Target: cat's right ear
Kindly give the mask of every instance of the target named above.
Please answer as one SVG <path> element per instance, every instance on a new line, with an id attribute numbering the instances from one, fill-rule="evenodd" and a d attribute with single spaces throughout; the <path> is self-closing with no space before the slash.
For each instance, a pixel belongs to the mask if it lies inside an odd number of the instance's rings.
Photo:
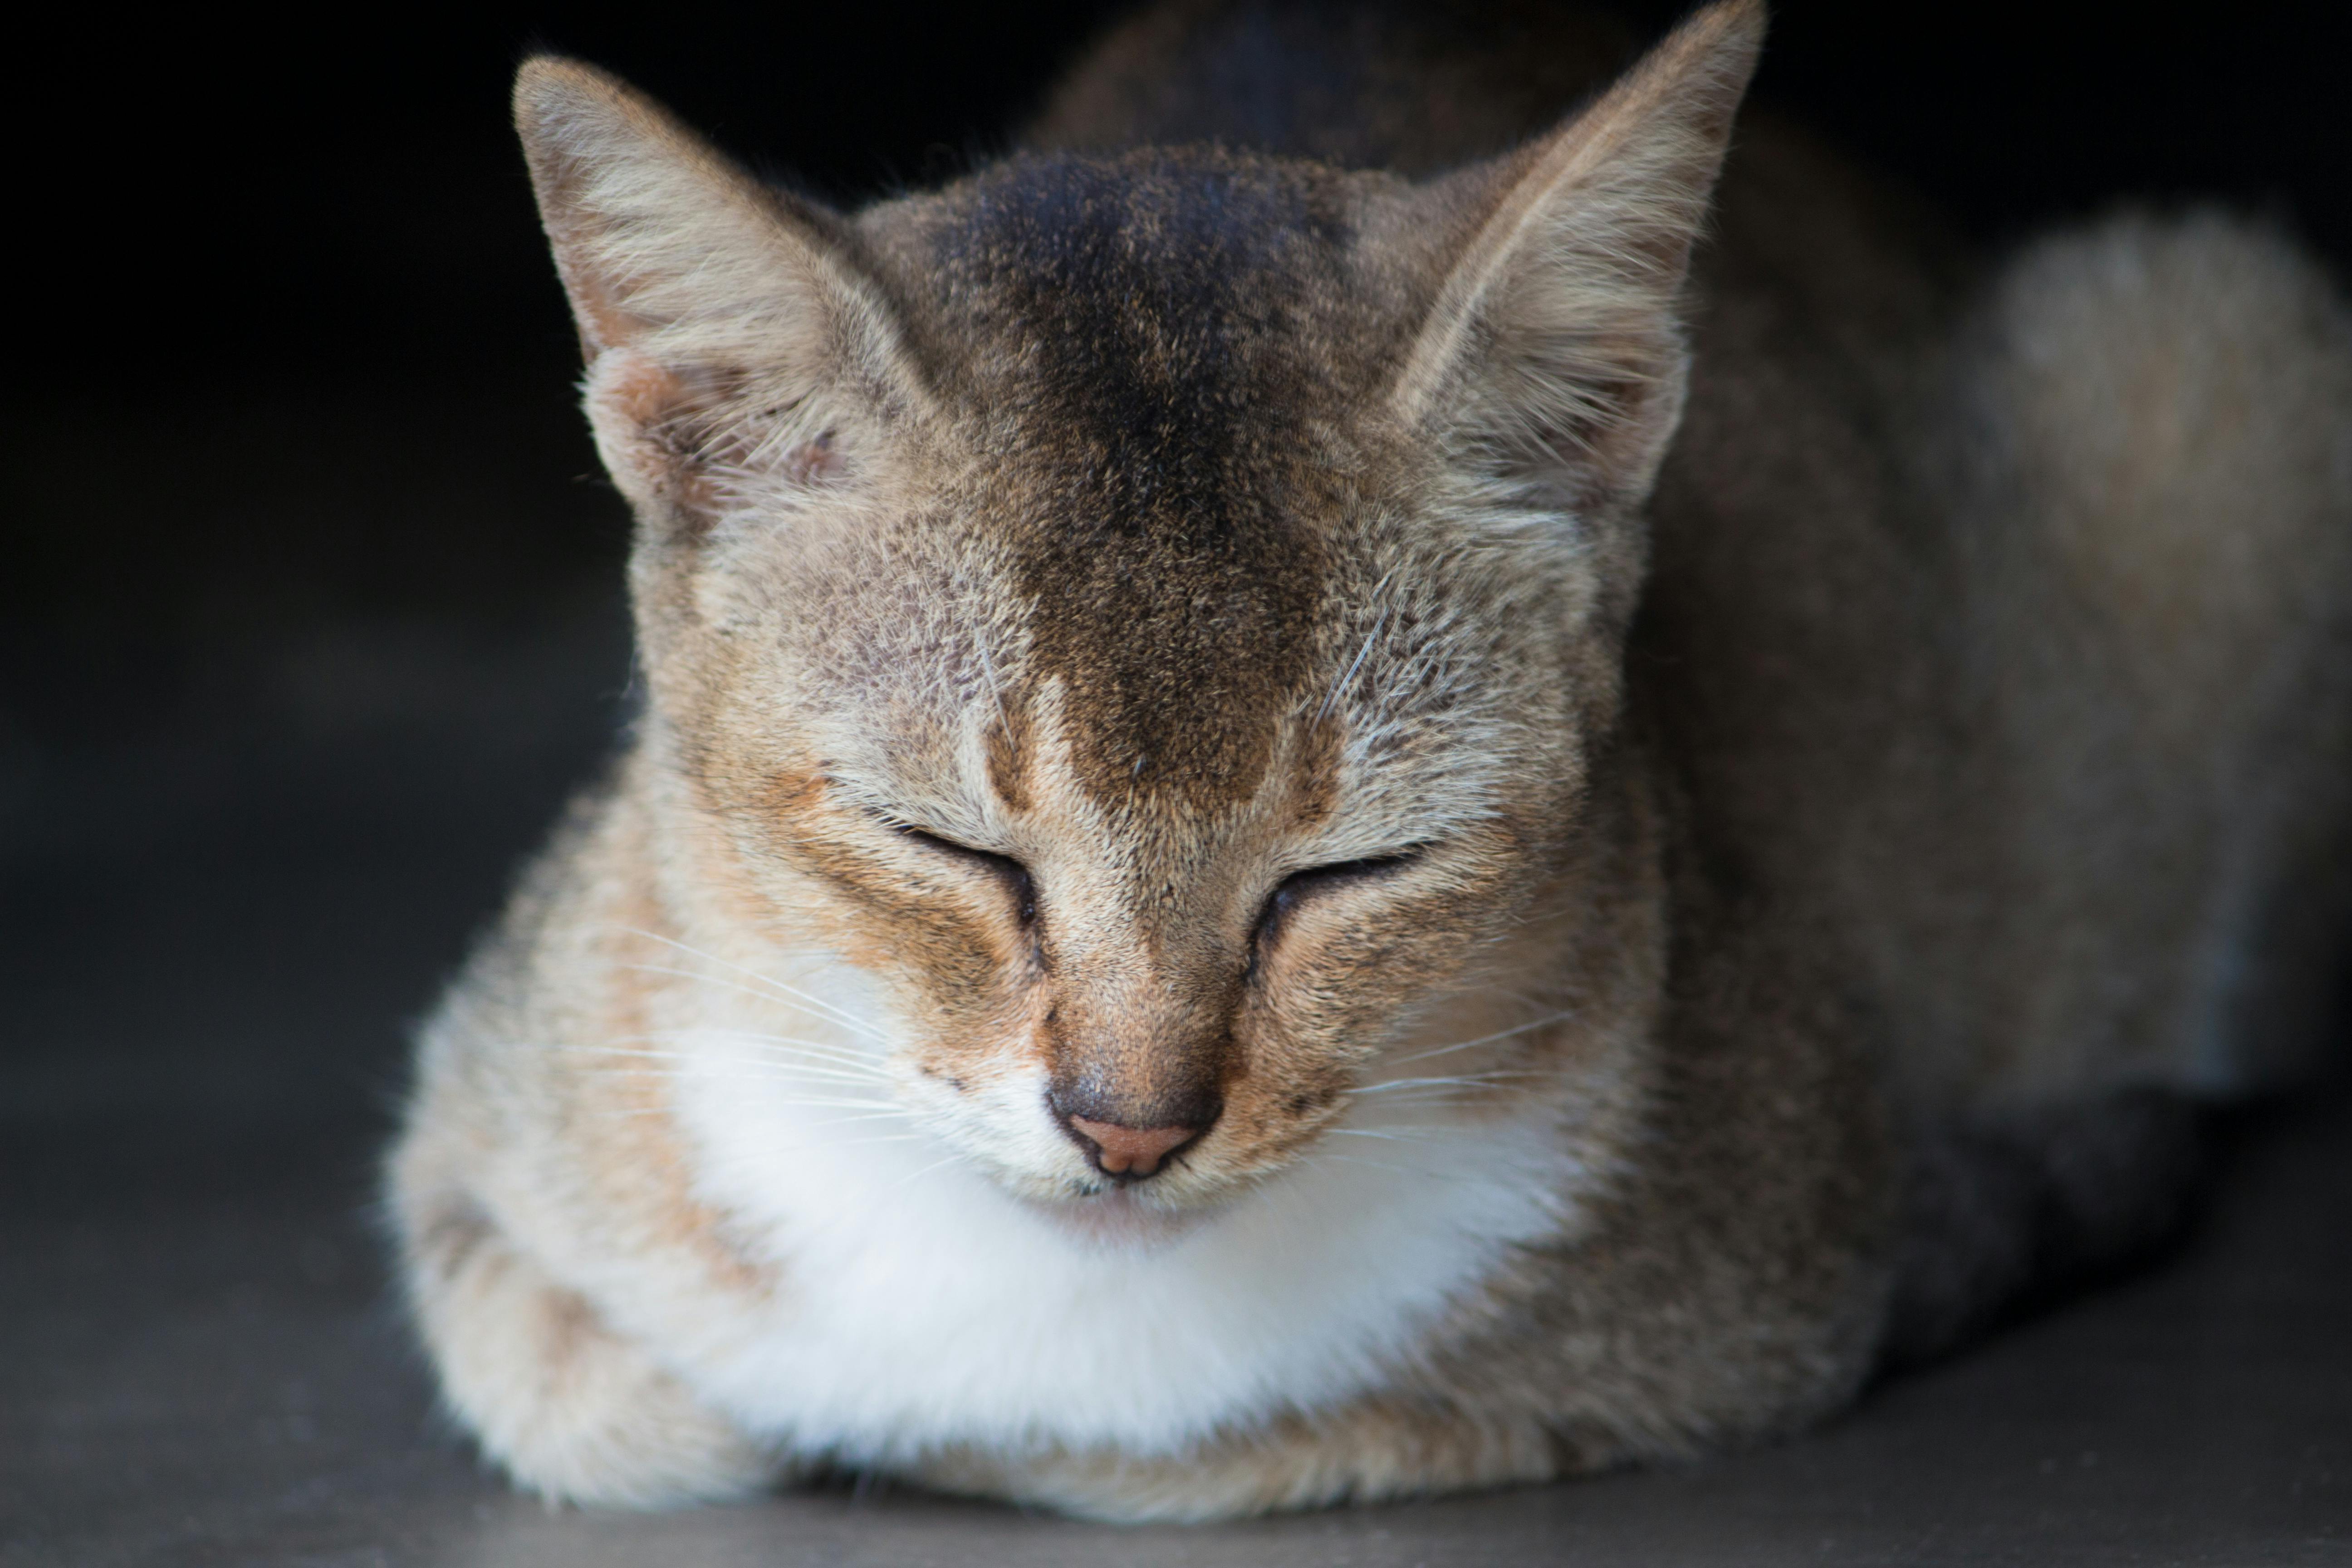
<path id="1" fill-rule="evenodd" d="M 522 66 L 515 88 L 515 114 L 542 218 L 583 344 L 587 408 L 604 464 L 656 537 L 697 539 L 733 508 L 788 505 L 807 490 L 851 481 L 891 425 L 922 415 L 928 397 L 886 298 L 857 263 L 849 226 L 834 214 L 761 183 L 626 83 L 582 62 L 542 55 Z"/>

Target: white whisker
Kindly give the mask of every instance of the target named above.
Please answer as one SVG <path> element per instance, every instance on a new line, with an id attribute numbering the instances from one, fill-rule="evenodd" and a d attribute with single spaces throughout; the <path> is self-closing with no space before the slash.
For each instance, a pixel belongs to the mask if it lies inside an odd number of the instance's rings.
<path id="1" fill-rule="evenodd" d="M 1557 1069 L 1497 1069 L 1493 1071 L 1447 1077 L 1427 1077 L 1391 1079 L 1362 1086 L 1352 1092 L 1360 1095 L 1391 1092 L 1404 1089 L 1484 1085 L 1516 1080 L 1549 1079 L 1562 1076 Z"/>
<path id="2" fill-rule="evenodd" d="M 829 1054 L 861 1062 L 873 1062 L 879 1059 L 862 1045 L 845 1045 L 837 1041 L 817 1040 L 733 1026 L 701 1026 L 649 1031 L 640 1036 L 613 1037 L 623 1041 L 641 1039 L 660 1041 L 722 1039 L 762 1046 L 786 1046 L 796 1051 Z"/>
<path id="3" fill-rule="evenodd" d="M 861 1052 L 835 1050 L 781 1042 L 772 1043 L 754 1037 L 700 1036 L 706 1047 L 737 1052 L 751 1059 L 817 1066 L 887 1079 L 892 1077 L 882 1059 Z"/>
<path id="4" fill-rule="evenodd" d="M 1003 690 L 991 656 L 985 627 L 975 627 L 974 639 L 985 679 L 1001 724 L 1009 735 L 1012 731 L 1012 723 L 1003 700 Z"/>
<path id="5" fill-rule="evenodd" d="M 1309 1163 L 1342 1163 L 1407 1175 L 1421 1179 L 1469 1186 L 1482 1185 L 1477 1180 L 1422 1165 L 1410 1165 L 1317 1150 L 1307 1157 Z"/>
<path id="6" fill-rule="evenodd" d="M 963 1157 L 959 1151 L 916 1170 L 885 1190 L 893 1194 L 916 1179 L 956 1162 Z"/>
<path id="7" fill-rule="evenodd" d="M 778 1109 L 792 1108 L 854 1110 L 901 1116 L 907 1114 L 906 1108 L 890 1101 L 793 1097 L 762 1101 Z M 647 1079 L 676 1080 L 685 1076 L 673 1070 L 618 1068 L 606 1069 L 604 1076 L 616 1079 Z M 779 1077 L 739 1073 L 728 1074 L 697 1075 L 698 1079 L 719 1082 L 773 1084 L 792 1080 Z"/>
<path id="8" fill-rule="evenodd" d="M 698 1158 L 696 1163 L 698 1172 L 706 1174 L 734 1169 L 763 1169 L 774 1156 L 810 1154 L 838 1150 L 919 1142 L 930 1142 L 928 1133 L 908 1132 L 791 1144 L 765 1145 L 750 1154 L 740 1154 L 721 1159 Z M 596 1120 L 616 1122 L 660 1114 L 650 1110 L 606 1113 Z"/>
<path id="9" fill-rule="evenodd" d="M 641 963 L 633 963 L 618 966 L 630 972 L 670 975 L 695 981 L 700 984 L 726 988 L 793 1007 L 823 1021 L 857 1027 L 878 1040 L 884 1037 L 879 1033 L 861 1026 L 854 1026 L 767 989 L 674 966 Z"/>
<path id="10" fill-rule="evenodd" d="M 784 997 L 794 998 L 835 1022 L 877 1038 L 884 1037 L 877 1030 L 835 1005 L 809 994 L 761 973 L 704 952 L 667 936 L 636 928 L 622 927 L 620 931 L 662 943 L 757 981 Z"/>
<path id="11" fill-rule="evenodd" d="M 895 1085 L 896 1079 L 881 1070 L 856 1070 L 827 1063 L 803 1063 L 786 1057 L 748 1060 L 733 1059 L 734 1067 L 758 1068 L 773 1079 L 816 1079 L 845 1085 Z M 653 1050 L 619 1047 L 577 1046 L 552 1046 L 542 1047 L 554 1053 L 618 1058 L 633 1061 L 725 1064 L 730 1059 L 719 1053 Z"/>
<path id="12" fill-rule="evenodd" d="M 1564 1009 L 1516 1026 L 1468 1040 L 1395 1058 L 1391 1065 L 1402 1065 L 1496 1042 L 1570 1019 L 1576 1016 L 1574 1009 Z"/>
<path id="13" fill-rule="evenodd" d="M 1389 612 L 1384 604 L 1354 658 L 1328 692 L 1318 713 L 1316 721 L 1319 724 L 1328 714 L 1360 671 L 1384 625 Z M 1376 597 L 1387 581 L 1383 578 L 1381 584 L 1376 586 L 1373 592 Z"/>

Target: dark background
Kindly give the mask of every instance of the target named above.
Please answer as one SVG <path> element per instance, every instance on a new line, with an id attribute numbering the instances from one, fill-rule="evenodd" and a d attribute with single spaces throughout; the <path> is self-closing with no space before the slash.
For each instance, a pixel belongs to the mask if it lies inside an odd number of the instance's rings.
<path id="1" fill-rule="evenodd" d="M 629 678 L 617 589 L 626 527 L 571 406 L 576 352 L 505 119 L 509 73 L 534 44 L 573 51 L 627 74 L 751 160 L 843 203 L 945 176 L 995 146 L 1112 5 L 930 6 L 869 4 L 719 8 L 478 5 L 459 17 L 383 6 L 270 21 L 197 12 L 156 21 L 85 6 L 19 55 L 7 115 L 16 286 L 0 412 L 0 980 L 16 1004 L 0 1058 L 0 1123 L 168 1107 L 235 1121 L 379 1105 L 397 1084 L 400 1037 L 563 794 L 606 747 Z M 2346 7 L 2314 3 L 2205 7 L 1995 4 L 1949 7 L 1786 0 L 1757 90 L 1947 207 L 1981 245 L 2125 197 L 2211 195 L 2276 213 L 2343 268 L 2352 256 L 2340 76 L 2352 35 Z M 1679 7 L 1634 5 L 1638 26 L 1661 29 Z"/>

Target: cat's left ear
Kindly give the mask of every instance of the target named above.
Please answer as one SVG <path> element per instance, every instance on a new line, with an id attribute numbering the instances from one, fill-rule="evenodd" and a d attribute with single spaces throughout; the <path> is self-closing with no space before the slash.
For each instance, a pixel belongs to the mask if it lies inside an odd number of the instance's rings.
<path id="1" fill-rule="evenodd" d="M 1725 0 L 1696 14 L 1567 125 L 1521 151 L 1432 186 L 1426 198 L 1457 214 L 1468 206 L 1467 240 L 1458 247 L 1391 394 L 1391 407 L 1410 426 L 1591 505 L 1635 505 L 1645 499 L 1680 416 L 1689 360 L 1677 309 L 1688 262 L 1764 33 L 1763 0 Z"/>
<path id="2" fill-rule="evenodd" d="M 695 538 L 748 492 L 772 501 L 839 479 L 880 443 L 884 430 L 921 417 L 929 397 L 884 293 L 859 264 L 855 233 L 839 216 L 758 181 L 626 83 L 576 60 L 541 56 L 525 63 L 515 84 L 514 110 L 542 217 L 587 357 L 587 408 L 606 467 L 656 539 Z"/>

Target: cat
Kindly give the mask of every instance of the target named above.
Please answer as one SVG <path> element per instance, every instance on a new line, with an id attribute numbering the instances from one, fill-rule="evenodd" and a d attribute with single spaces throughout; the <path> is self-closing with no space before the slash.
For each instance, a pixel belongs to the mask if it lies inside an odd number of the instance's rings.
<path id="1" fill-rule="evenodd" d="M 1016 155 L 846 216 L 760 182 L 610 75 L 544 56 L 520 70 L 517 123 L 587 363 L 583 396 L 602 458 L 638 518 L 629 575 L 646 698 L 611 776 L 582 797 L 428 1026 L 386 1183 L 408 1300 L 450 1408 L 521 1488 L 583 1504 L 666 1506 L 845 1468 L 1115 1520 L 1198 1519 L 1545 1479 L 1788 1434 L 1850 1402 L 1874 1371 L 1955 1346 L 2015 1301 L 2161 1237 L 2195 1173 L 2199 1104 L 2286 1079 L 2322 1034 L 2342 912 L 2352 519 L 2352 325 L 2323 272 L 2274 231 L 2214 212 L 2123 213 L 1975 263 L 1925 216 L 1793 131 L 1751 115 L 1716 188 L 1766 25 L 1761 0 L 1718 0 L 1618 73 L 1622 36 L 1580 13 L 1216 0 L 1150 10 L 1113 32 L 1055 93 Z"/>

